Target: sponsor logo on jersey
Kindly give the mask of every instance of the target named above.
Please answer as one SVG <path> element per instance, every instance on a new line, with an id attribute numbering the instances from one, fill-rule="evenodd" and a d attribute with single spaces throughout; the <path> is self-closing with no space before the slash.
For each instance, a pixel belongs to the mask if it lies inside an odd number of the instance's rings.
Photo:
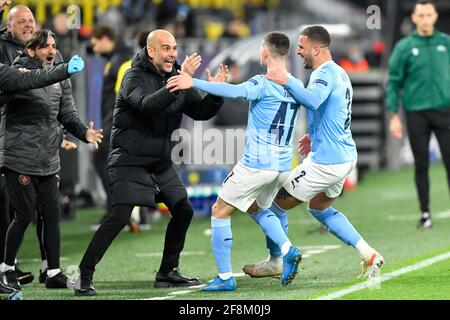
<path id="1" fill-rule="evenodd" d="M 438 52 L 446 52 L 447 50 L 447 48 L 443 45 L 441 44 L 437 46 L 436 49 Z"/>
<path id="2" fill-rule="evenodd" d="M 316 79 L 312 82 L 314 83 L 318 83 L 324 85 L 325 87 L 328 86 L 328 82 L 324 81 L 326 80 L 318 79 Z"/>

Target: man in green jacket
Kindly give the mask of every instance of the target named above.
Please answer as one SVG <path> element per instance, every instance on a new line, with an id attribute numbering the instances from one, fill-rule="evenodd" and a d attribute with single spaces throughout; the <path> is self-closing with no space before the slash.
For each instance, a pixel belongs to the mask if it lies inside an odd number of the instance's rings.
<path id="1" fill-rule="evenodd" d="M 409 139 L 415 162 L 415 181 L 422 214 L 418 224 L 418 228 L 430 228 L 432 223 L 429 205 L 429 180 L 428 176 L 429 158 L 429 144 L 431 133 L 434 132 L 439 143 L 447 175 L 447 179 L 450 189 L 450 37 L 443 33 L 436 31 L 434 27 L 438 17 L 435 5 L 430 1 L 418 1 L 412 14 L 412 18 L 417 30 L 397 43 L 390 57 L 386 99 L 387 109 L 390 115 L 390 132 L 393 137 L 399 139 L 403 136 L 402 124 L 397 113 L 400 99 L 406 112 L 406 123 Z"/>

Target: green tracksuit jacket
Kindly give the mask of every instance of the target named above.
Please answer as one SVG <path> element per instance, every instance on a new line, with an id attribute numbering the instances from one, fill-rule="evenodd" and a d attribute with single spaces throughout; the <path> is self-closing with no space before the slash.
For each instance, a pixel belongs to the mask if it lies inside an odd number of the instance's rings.
<path id="1" fill-rule="evenodd" d="M 417 111 L 433 109 L 440 109 L 450 107 L 450 37 L 443 33 L 436 31 L 432 36 L 421 36 L 416 32 L 398 42 L 393 51 L 389 63 L 389 75 L 386 92 L 386 103 L 388 112 L 394 113 L 398 111 L 400 97 L 402 99 L 403 107 L 408 111 Z"/>

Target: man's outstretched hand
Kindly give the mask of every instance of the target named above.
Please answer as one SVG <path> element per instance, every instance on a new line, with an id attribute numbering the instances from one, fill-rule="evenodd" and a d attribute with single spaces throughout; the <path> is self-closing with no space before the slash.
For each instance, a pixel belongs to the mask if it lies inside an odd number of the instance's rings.
<path id="1" fill-rule="evenodd" d="M 201 56 L 196 53 L 194 53 L 189 56 L 187 56 L 181 66 L 181 72 L 184 72 L 188 74 L 192 77 L 198 68 L 200 67 L 202 59 Z"/>
<path id="2" fill-rule="evenodd" d="M 307 134 L 306 134 L 299 140 L 298 145 L 298 150 L 299 154 L 303 156 L 307 156 L 311 150 L 311 140 L 309 135 Z"/>
<path id="3" fill-rule="evenodd" d="M 179 75 L 171 77 L 168 81 L 166 87 L 171 93 L 175 92 L 175 91 L 188 89 L 192 87 L 193 82 L 192 78 L 189 74 L 185 72 L 181 72 Z"/>
<path id="4" fill-rule="evenodd" d="M 93 121 L 89 121 L 89 126 L 86 132 L 86 139 L 89 143 L 94 144 L 96 149 L 98 149 L 98 144 L 102 142 L 103 135 L 102 132 L 104 130 L 100 129 L 94 129 L 94 125 Z"/>
<path id="5" fill-rule="evenodd" d="M 217 76 L 212 77 L 209 69 L 206 69 L 205 71 L 207 78 L 208 81 L 211 82 L 225 82 L 227 81 L 228 73 L 229 73 L 228 66 L 226 65 L 220 64 L 219 69 L 216 75 Z"/>

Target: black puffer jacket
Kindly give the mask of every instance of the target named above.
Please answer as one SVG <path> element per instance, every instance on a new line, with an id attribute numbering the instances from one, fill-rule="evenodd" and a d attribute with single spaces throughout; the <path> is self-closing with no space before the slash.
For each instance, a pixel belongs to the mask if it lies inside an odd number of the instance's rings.
<path id="1" fill-rule="evenodd" d="M 5 110 L 2 114 L 2 125 L 0 133 L 0 166 L 28 175 L 45 176 L 55 174 L 60 170 L 59 150 L 62 140 L 60 123 L 71 133 L 81 140 L 87 142 L 85 137 L 87 128 L 79 119 L 72 97 L 63 96 L 63 87 L 70 87 L 70 81 L 66 80 L 43 88 L 18 93 L 6 104 Z M 31 70 L 41 68 L 41 63 L 37 60 L 23 55 L 14 62 L 14 66 L 26 68 Z"/>
<path id="2" fill-rule="evenodd" d="M 125 74 L 116 102 L 113 119 L 108 165 L 112 167 L 125 166 L 136 166 L 145 167 L 154 172 L 163 170 L 172 163 L 171 152 L 175 142 L 171 142 L 171 136 L 174 130 L 179 129 L 183 113 L 196 120 L 207 120 L 216 115 L 223 103 L 223 98 L 207 94 L 203 99 L 195 89 L 183 90 L 175 94 L 170 93 L 165 87 L 166 81 L 172 76 L 177 74 L 176 70 L 179 66 L 175 66 L 171 73 L 164 77 L 159 74 L 154 66 L 150 61 L 145 48 L 134 57 L 131 68 Z"/>

